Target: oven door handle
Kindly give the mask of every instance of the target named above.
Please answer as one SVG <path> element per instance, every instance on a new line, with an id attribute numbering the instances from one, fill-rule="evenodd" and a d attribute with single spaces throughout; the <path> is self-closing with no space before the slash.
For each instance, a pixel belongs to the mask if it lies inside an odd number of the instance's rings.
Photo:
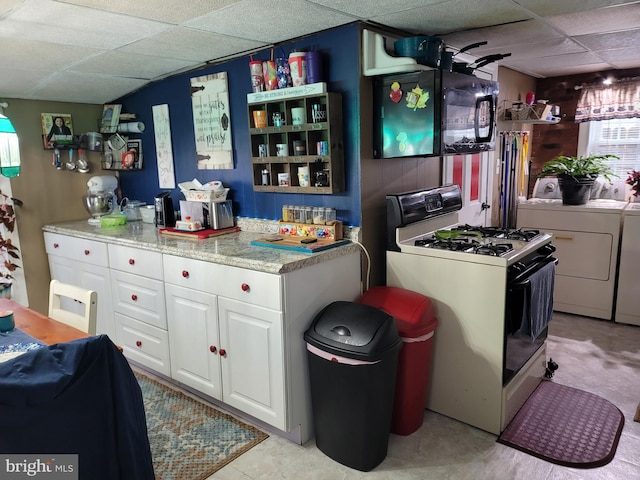
<path id="1" fill-rule="evenodd" d="M 533 265 L 517 276 L 514 280 L 523 278 L 528 277 L 536 271 L 542 268 L 550 263 L 555 263 L 557 266 L 558 259 L 554 257 L 547 257 L 542 261 Z M 509 290 L 517 290 L 525 288 L 531 283 L 528 278 L 522 281 L 515 281 L 509 285 Z"/>

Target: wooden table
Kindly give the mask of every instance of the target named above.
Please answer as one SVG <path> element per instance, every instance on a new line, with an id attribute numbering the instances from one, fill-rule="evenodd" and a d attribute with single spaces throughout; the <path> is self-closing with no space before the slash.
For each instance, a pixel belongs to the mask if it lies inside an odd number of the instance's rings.
<path id="1" fill-rule="evenodd" d="M 47 344 L 61 343 L 81 338 L 85 338 L 91 336 L 86 333 L 65 324 L 52 319 L 35 311 L 10 300 L 5 298 L 0 298 L 0 311 L 13 311 L 14 317 L 15 327 L 27 334 Z"/>

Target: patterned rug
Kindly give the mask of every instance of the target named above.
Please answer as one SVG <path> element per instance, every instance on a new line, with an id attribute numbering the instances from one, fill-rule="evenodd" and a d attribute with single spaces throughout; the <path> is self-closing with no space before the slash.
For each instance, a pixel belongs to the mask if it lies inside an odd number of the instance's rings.
<path id="1" fill-rule="evenodd" d="M 613 459 L 624 424 L 624 416 L 616 406 L 601 397 L 581 390 L 543 380 L 497 440 L 499 442 L 553 463 L 576 468 L 592 468 L 605 465 Z"/>
<path id="2" fill-rule="evenodd" d="M 134 372 L 142 391 L 146 414 L 146 418 L 156 480 L 175 480 L 179 479 L 200 480 L 206 479 L 215 472 L 268 437 L 265 433 L 230 416 L 139 373 Z"/>

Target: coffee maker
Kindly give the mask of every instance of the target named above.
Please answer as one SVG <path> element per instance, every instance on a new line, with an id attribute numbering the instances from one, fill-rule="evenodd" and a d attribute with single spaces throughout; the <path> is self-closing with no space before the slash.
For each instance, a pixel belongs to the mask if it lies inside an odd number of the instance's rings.
<path id="1" fill-rule="evenodd" d="M 159 194 L 154 198 L 155 214 L 155 225 L 163 227 L 171 227 L 175 226 L 175 217 L 174 213 L 173 202 L 170 196 L 171 191 L 166 191 Z"/>

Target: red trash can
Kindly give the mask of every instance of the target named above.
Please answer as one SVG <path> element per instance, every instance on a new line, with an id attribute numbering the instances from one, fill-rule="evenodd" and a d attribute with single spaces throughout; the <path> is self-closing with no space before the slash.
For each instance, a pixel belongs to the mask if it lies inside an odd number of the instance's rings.
<path id="1" fill-rule="evenodd" d="M 391 432 L 400 435 L 410 435 L 422 426 L 430 376 L 434 333 L 438 324 L 431 300 L 427 297 L 415 292 L 396 287 L 378 286 L 370 289 L 359 298 L 358 302 L 381 309 L 395 318 L 399 334 L 402 339 L 403 345 L 399 354 Z"/>

